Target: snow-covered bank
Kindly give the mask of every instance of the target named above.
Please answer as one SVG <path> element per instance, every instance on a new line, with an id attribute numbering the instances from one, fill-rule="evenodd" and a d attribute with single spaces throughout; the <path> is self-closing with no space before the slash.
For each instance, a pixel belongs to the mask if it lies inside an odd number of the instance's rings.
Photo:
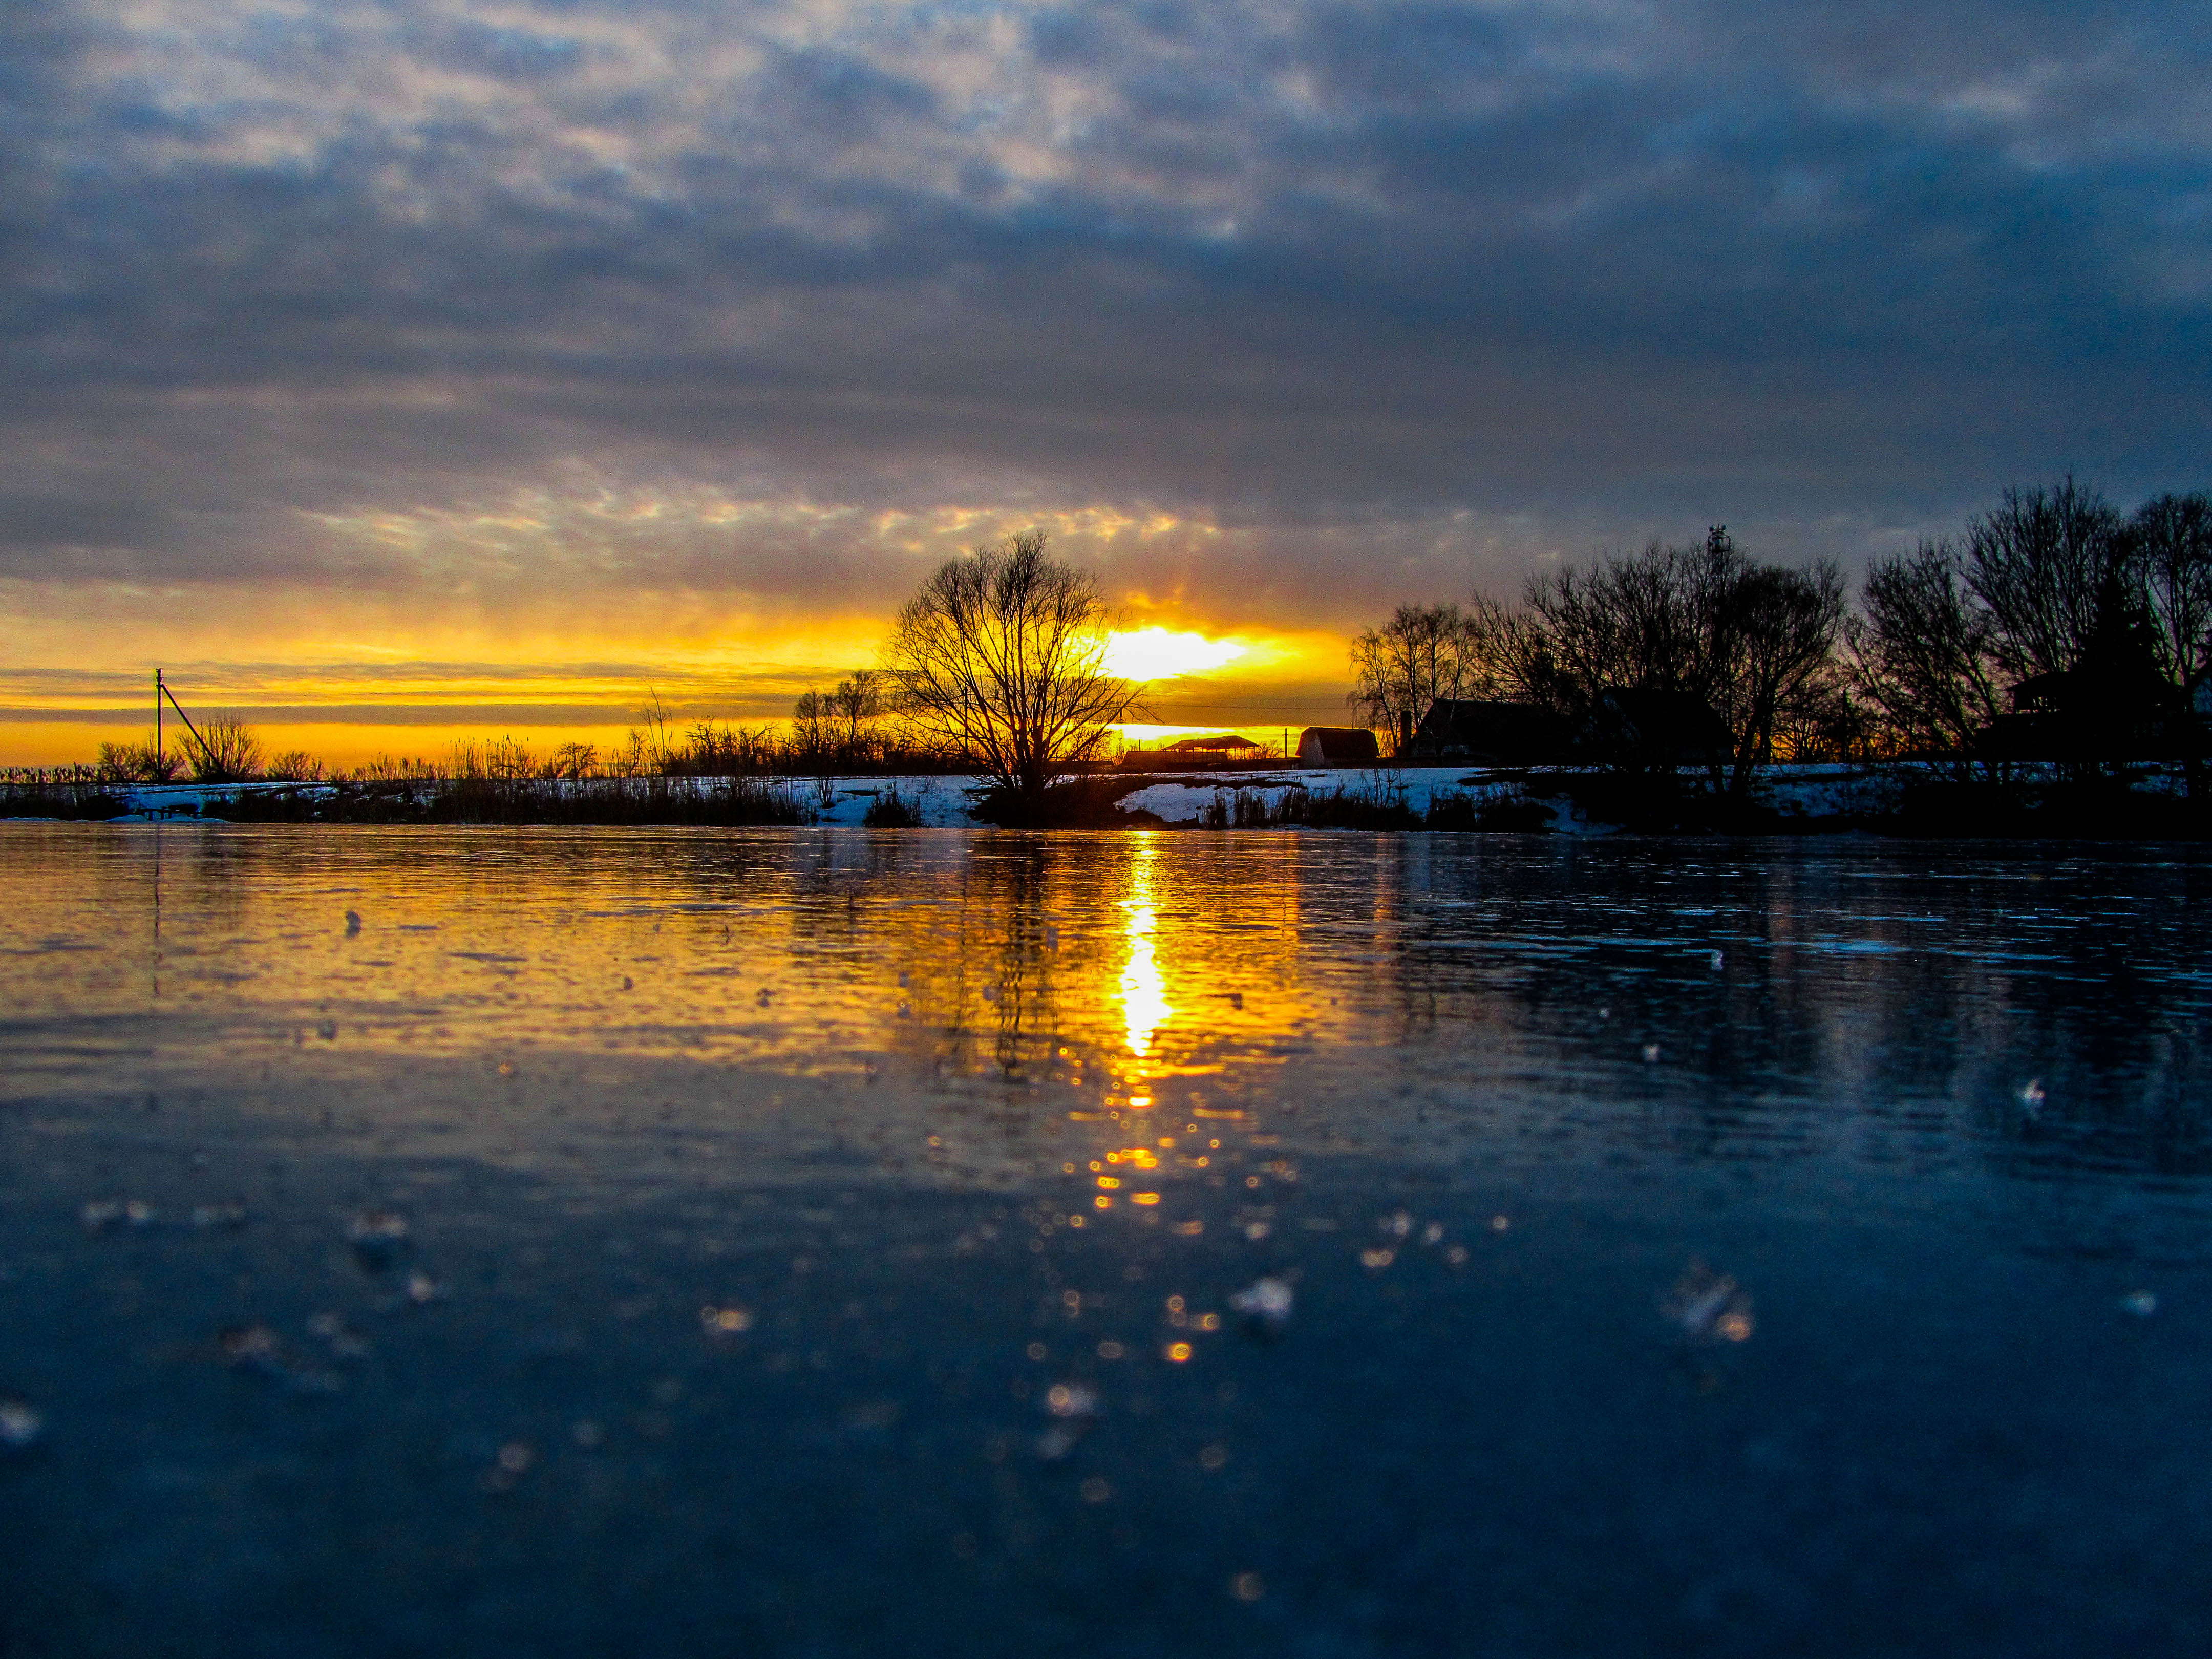
<path id="1" fill-rule="evenodd" d="M 1508 829 L 1575 835 L 1608 834 L 1626 821 L 1650 829 L 1725 828 L 1734 833 L 1893 827 L 1920 834 L 2194 835 L 2179 767 L 2137 767 L 2127 786 L 2068 784 L 2057 767 L 2013 766 L 2008 787 L 1956 787 L 1948 770 L 1913 764 L 1822 764 L 1762 769 L 1744 803 L 1717 803 L 1703 773 L 1681 776 L 1679 794 L 1662 781 L 1564 769 L 1384 766 L 1364 769 L 1286 769 L 1097 775 L 1084 788 L 1098 817 L 1113 823 L 1108 801 L 1135 822 L 1174 827 Z M 102 817 L 112 822 L 320 821 L 415 823 L 785 824 L 860 828 L 868 823 L 936 829 L 981 828 L 987 790 L 972 777 L 905 774 L 901 776 L 682 778 L 79 786 L 46 798 L 0 792 L 0 818 Z M 2136 817 L 2137 802 L 2147 819 L 2138 827 L 2112 821 Z M 2057 802 L 2046 830 L 2043 807 Z"/>

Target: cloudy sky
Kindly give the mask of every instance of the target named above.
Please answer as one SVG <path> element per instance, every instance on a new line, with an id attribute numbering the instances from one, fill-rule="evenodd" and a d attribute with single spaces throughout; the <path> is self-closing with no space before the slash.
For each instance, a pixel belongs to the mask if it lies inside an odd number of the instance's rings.
<path id="1" fill-rule="evenodd" d="M 1245 642 L 1233 670 L 1163 692 L 1165 712 L 1201 725 L 1319 718 L 1341 694 L 1342 637 L 1400 601 L 1513 587 L 1538 564 L 1724 523 L 1756 554 L 1863 559 L 1955 527 L 2005 484 L 2075 471 L 2119 499 L 2212 483 L 2212 21 L 2202 4 L 1847 0 L 1837 4 L 1158 0 L 1133 3 L 387 0 L 21 0 L 1 13 L 0 760 L 76 743 L 160 660 L 202 696 L 356 739 L 374 723 L 585 725 L 623 718 L 647 684 L 682 708 L 757 718 L 812 678 L 867 662 L 879 623 L 935 560 L 1012 528 L 1041 524 L 1139 621 Z"/>

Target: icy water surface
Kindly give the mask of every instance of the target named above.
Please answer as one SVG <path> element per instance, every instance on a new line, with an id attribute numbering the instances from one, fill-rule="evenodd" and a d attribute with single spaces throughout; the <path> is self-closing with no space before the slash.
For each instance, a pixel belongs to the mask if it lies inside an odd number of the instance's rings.
<path id="1" fill-rule="evenodd" d="M 2212 1649 L 2212 1268 L 2205 865 L 2161 852 L 1435 836 L 404 831 L 6 825 L 0 842 L 0 1655 L 1109 1655 L 2200 1654 Z"/>

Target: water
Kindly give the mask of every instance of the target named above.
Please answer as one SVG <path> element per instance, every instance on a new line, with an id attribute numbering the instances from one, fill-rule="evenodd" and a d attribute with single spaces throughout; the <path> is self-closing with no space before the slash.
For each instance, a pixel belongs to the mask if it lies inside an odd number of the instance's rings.
<path id="1" fill-rule="evenodd" d="M 2205 864 L 2164 852 L 1434 836 L 261 830 L 9 825 L 0 835 L 0 1653 L 44 1654 L 1945 1654 L 2203 1653 L 2212 1637 L 2202 1566 L 2212 1541 Z"/>

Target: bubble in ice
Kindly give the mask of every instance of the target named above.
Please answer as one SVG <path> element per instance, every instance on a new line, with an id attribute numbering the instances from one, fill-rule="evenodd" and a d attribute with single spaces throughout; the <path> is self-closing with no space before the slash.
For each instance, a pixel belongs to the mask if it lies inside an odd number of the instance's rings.
<path id="1" fill-rule="evenodd" d="M 1049 1387 L 1042 1401 L 1042 1409 L 1054 1417 L 1064 1419 L 1091 1419 L 1097 1413 L 1098 1398 L 1094 1389 L 1079 1382 L 1064 1382 Z"/>
<path id="2" fill-rule="evenodd" d="M 405 1218 L 389 1211 L 372 1210 L 359 1213 L 348 1224 L 347 1237 L 357 1261 L 368 1272 L 381 1272 L 392 1266 L 406 1249 L 410 1231 Z"/>
<path id="3" fill-rule="evenodd" d="M 1721 970 L 1724 966 L 1724 957 L 1723 952 L 1717 950 L 1710 951 L 1709 959 L 1710 969 L 1716 971 Z"/>
<path id="4" fill-rule="evenodd" d="M 2026 1115 L 2033 1118 L 2039 1112 L 2046 1099 L 2046 1093 L 2039 1080 L 2032 1079 L 2019 1090 L 2018 1097 Z"/>
<path id="5" fill-rule="evenodd" d="M 718 1306 L 710 1304 L 702 1308 L 700 1315 L 702 1328 L 709 1337 L 725 1337 L 744 1333 L 754 1323 L 754 1315 L 747 1309 L 736 1305 Z"/>
<path id="6" fill-rule="evenodd" d="M 1662 1303 L 1668 1318 L 1694 1340 L 1741 1342 L 1748 1339 L 1753 1329 L 1751 1299 L 1733 1277 L 1714 1272 L 1701 1261 L 1693 1260 Z"/>
<path id="7" fill-rule="evenodd" d="M 259 1370 L 281 1364 L 284 1352 L 281 1340 L 274 1329 L 263 1322 L 246 1326 L 228 1328 L 219 1334 L 219 1344 L 225 1358 L 235 1367 Z"/>
<path id="8" fill-rule="evenodd" d="M 0 1400 L 0 1449 L 20 1450 L 27 1449 L 40 1437 L 45 1427 L 43 1414 L 21 1400 Z"/>
<path id="9" fill-rule="evenodd" d="M 1263 1276 L 1244 1289 L 1234 1293 L 1229 1299 L 1230 1307 L 1249 1321 L 1265 1328 L 1280 1329 L 1291 1316 L 1294 1300 L 1292 1286 L 1286 1279 L 1272 1276 Z"/>
<path id="10" fill-rule="evenodd" d="M 445 1299 L 450 1293 L 449 1288 L 418 1268 L 409 1274 L 404 1288 L 408 1301 L 418 1307 Z"/>
<path id="11" fill-rule="evenodd" d="M 370 1346 L 365 1337 L 351 1328 L 342 1315 L 333 1312 L 323 1312 L 312 1316 L 307 1322 L 307 1330 L 327 1343 L 334 1355 L 346 1358 L 359 1358 L 369 1354 Z"/>
<path id="12" fill-rule="evenodd" d="M 1412 1227 L 1412 1219 L 1406 1211 L 1401 1209 L 1378 1221 L 1378 1231 L 1389 1237 L 1401 1238 L 1406 1237 Z"/>
<path id="13" fill-rule="evenodd" d="M 2124 1310 L 2139 1317 L 2148 1317 L 2157 1311 L 2158 1299 L 2154 1292 L 2146 1289 L 2138 1289 L 2129 1293 L 2122 1298 L 2122 1305 Z"/>
<path id="14" fill-rule="evenodd" d="M 536 1464 L 538 1456 L 533 1445 L 521 1441 L 511 1441 L 502 1444 L 496 1452 L 493 1467 L 484 1477 L 485 1488 L 501 1493 L 511 1490 Z"/>
<path id="15" fill-rule="evenodd" d="M 191 1212 L 191 1223 L 194 1227 L 204 1231 L 218 1230 L 234 1231 L 243 1227 L 248 1219 L 246 1206 L 240 1200 L 217 1203 L 196 1205 Z"/>
<path id="16" fill-rule="evenodd" d="M 1656 1063 L 1662 1058 L 1662 1048 L 1656 1042 L 1645 1044 L 1642 1050 L 1642 1057 L 1645 1063 Z"/>
<path id="17" fill-rule="evenodd" d="M 1056 1420 L 1036 1438 L 1036 1448 L 1038 1456 L 1046 1462 L 1058 1462 L 1067 1455 L 1095 1422 L 1099 1404 L 1096 1391 L 1080 1382 L 1069 1381 L 1053 1385 L 1040 1400 L 1041 1407 Z"/>
<path id="18" fill-rule="evenodd" d="M 344 1385 L 334 1373 L 301 1364 L 271 1327 L 258 1323 L 227 1328 L 219 1334 L 219 1346 L 226 1361 L 234 1368 L 283 1384 L 295 1392 L 308 1394 L 336 1393 Z"/>
<path id="19" fill-rule="evenodd" d="M 88 1232 L 102 1232 L 121 1226 L 143 1228 L 151 1224 L 155 1214 L 153 1206 L 142 1200 L 108 1199 L 87 1202 L 81 1210 L 81 1220 Z"/>

